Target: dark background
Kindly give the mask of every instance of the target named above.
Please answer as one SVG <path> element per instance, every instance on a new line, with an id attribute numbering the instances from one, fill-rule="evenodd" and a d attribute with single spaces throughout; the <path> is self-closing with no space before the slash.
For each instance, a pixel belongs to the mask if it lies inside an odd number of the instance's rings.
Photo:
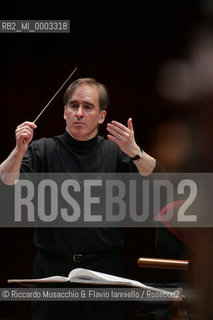
<path id="1" fill-rule="evenodd" d="M 211 149 L 212 131 L 211 126 L 212 106 L 212 97 L 211 93 L 196 99 L 182 100 L 169 99 L 159 93 L 158 86 L 158 76 L 161 65 L 172 59 L 186 59 L 191 37 L 195 31 L 204 25 L 211 31 L 208 13 L 204 12 L 200 1 L 132 1 L 125 4 L 117 0 L 113 5 L 103 1 L 93 4 L 89 2 L 77 4 L 71 1 L 67 4 L 59 3 L 25 4 L 8 1 L 2 4 L 0 15 L 1 19 L 69 19 L 71 30 L 69 34 L 0 34 L 0 89 L 1 97 L 0 114 L 1 120 L 0 133 L 1 147 L 0 162 L 6 158 L 15 145 L 14 131 L 17 125 L 26 120 L 32 121 L 76 66 L 79 68 L 72 79 L 92 76 L 109 88 L 110 102 L 106 122 L 115 119 L 125 124 L 130 116 L 132 117 L 137 143 L 149 153 L 163 161 L 167 170 L 174 172 L 182 171 L 209 172 L 212 168 L 213 153 Z M 5 287 L 8 278 L 29 278 L 35 250 L 33 243 L 33 229 L 8 229 L 0 229 L 1 286 Z M 126 233 L 126 239 L 123 254 L 128 277 L 142 281 L 161 280 L 165 277 L 165 273 L 154 273 L 145 269 L 142 274 L 135 262 L 139 256 L 158 256 L 155 245 L 155 229 L 128 229 Z M 188 125 L 190 135 L 189 152 L 179 164 L 174 164 L 161 153 L 161 144 L 170 133 L 165 130 L 162 134 L 161 127 L 172 128 L 175 122 Z M 38 121 L 34 138 L 47 137 L 64 133 L 63 106 L 62 98 L 64 91 L 63 89 Z M 0 318 L 23 318 L 23 305 L 26 310 L 26 319 L 29 319 L 30 305 L 22 303 L 8 303 L 1 303 Z M 106 137 L 106 123 L 100 128 L 100 133 Z M 184 144 L 185 136 L 180 136 L 180 145 Z"/>

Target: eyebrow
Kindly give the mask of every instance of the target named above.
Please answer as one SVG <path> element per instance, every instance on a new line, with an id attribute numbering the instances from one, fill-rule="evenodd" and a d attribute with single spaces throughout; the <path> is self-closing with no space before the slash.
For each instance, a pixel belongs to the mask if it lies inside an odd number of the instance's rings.
<path id="1" fill-rule="evenodd" d="M 67 102 L 70 104 L 78 103 L 78 101 L 76 100 L 72 100 Z M 82 102 L 85 104 L 91 105 L 89 106 L 93 106 L 95 105 L 90 102 L 86 101 Z"/>

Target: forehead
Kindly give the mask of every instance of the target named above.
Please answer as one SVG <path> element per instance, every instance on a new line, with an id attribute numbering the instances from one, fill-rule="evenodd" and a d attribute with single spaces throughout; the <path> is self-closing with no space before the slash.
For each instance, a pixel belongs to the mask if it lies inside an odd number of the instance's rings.
<path id="1" fill-rule="evenodd" d="M 70 101 L 74 100 L 81 101 L 93 102 L 95 104 L 99 104 L 99 92 L 96 86 L 94 85 L 83 84 L 74 89 L 74 90 L 71 94 L 68 100 Z"/>

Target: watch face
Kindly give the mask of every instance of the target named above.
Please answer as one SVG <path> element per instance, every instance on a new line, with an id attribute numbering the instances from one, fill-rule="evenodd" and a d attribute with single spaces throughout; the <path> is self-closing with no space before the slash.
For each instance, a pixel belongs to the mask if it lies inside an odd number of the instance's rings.
<path id="1" fill-rule="evenodd" d="M 141 149 L 138 154 L 138 155 L 135 156 L 130 159 L 134 160 L 137 160 L 141 158 L 143 154 L 143 152 Z"/>
<path id="2" fill-rule="evenodd" d="M 141 149 L 138 155 L 141 159 L 142 156 L 142 152 Z"/>

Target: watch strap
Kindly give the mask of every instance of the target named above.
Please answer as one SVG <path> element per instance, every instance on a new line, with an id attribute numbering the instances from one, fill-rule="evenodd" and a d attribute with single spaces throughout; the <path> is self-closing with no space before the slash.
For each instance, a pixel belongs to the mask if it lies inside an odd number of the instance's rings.
<path id="1" fill-rule="evenodd" d="M 141 158 L 143 154 L 143 150 L 141 148 L 139 152 L 139 153 L 133 157 L 130 157 L 130 159 L 134 161 L 135 160 L 137 160 Z"/>

